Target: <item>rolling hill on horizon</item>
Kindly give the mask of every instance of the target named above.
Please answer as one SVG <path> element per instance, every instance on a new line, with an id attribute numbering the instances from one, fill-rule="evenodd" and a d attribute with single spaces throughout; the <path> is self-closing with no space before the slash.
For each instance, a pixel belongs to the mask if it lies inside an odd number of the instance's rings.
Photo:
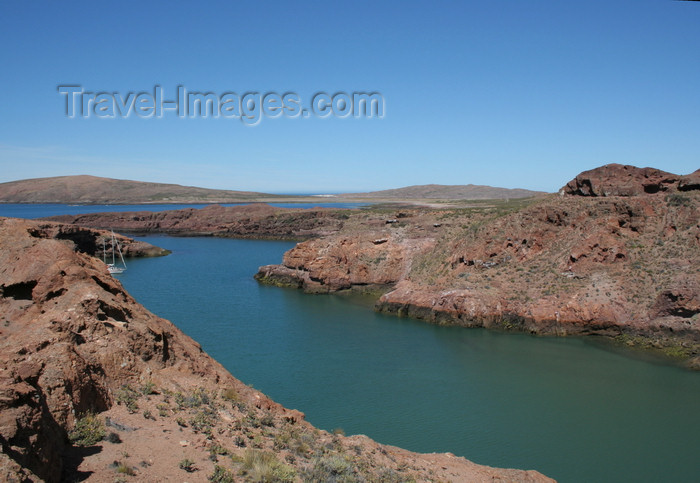
<path id="1" fill-rule="evenodd" d="M 0 183 L 0 203 L 40 203 L 83 204 L 218 203 L 257 202 L 296 199 L 310 199 L 309 195 L 289 195 L 244 191 L 212 189 L 182 185 L 106 178 L 87 175 L 77 175 L 27 179 Z M 530 197 L 543 193 L 522 189 L 513 189 L 476 185 L 442 185 L 430 184 L 362 193 L 348 193 L 323 197 L 329 202 L 353 199 L 366 199 L 390 201 L 432 199 L 457 200 L 513 199 Z"/>
<path id="2" fill-rule="evenodd" d="M 463 185 L 449 185 L 428 184 L 424 185 L 415 185 L 401 188 L 361 193 L 346 193 L 337 196 L 347 198 L 407 199 L 438 199 L 461 200 L 512 199 L 525 198 L 545 194 L 545 192 L 522 189 L 513 189 L 471 184 Z"/>
<path id="3" fill-rule="evenodd" d="M 29 179 L 0 183 L 0 203 L 59 203 L 104 204 L 163 203 L 223 203 L 251 201 L 261 198 L 272 198 L 279 195 L 245 191 L 221 190 L 161 183 L 114 179 L 85 175 L 78 175 Z"/>

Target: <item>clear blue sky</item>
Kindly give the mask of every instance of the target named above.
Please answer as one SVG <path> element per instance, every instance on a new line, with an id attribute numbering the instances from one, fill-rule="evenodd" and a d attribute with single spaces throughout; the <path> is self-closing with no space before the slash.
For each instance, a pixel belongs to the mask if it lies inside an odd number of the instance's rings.
<path id="1" fill-rule="evenodd" d="M 36 177 L 81 174 L 221 188 L 275 192 L 336 192 L 392 188 L 416 184 L 481 184 L 555 191 L 580 171 L 611 162 L 649 166 L 683 174 L 700 168 L 700 2 L 661 0 L 604 0 L 582 1 L 541 0 L 459 1 L 455 2 L 117 2 L 1 2 L 0 17 L 0 182 Z M 387 101 L 384 119 L 265 119 L 251 128 L 233 119 L 127 118 L 66 119 L 59 84 L 81 84 L 86 90 L 115 92 L 146 91 L 159 83 L 169 95 L 180 84 L 191 90 L 221 92 L 297 92 L 306 104 L 314 92 L 379 91 Z"/>

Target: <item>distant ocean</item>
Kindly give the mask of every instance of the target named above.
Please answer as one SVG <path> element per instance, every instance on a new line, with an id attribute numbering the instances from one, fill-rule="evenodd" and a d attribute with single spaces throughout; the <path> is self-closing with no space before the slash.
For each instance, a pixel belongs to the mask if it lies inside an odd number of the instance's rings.
<path id="1" fill-rule="evenodd" d="M 104 212 L 149 211 L 153 212 L 191 208 L 200 209 L 209 205 L 203 204 L 145 204 L 123 205 L 80 205 L 58 204 L 0 204 L 0 216 L 32 219 L 44 217 L 63 215 L 73 215 Z M 320 202 L 318 203 L 267 203 L 273 206 L 288 208 L 299 208 L 304 209 L 321 208 L 353 209 L 368 206 L 370 203 L 338 203 Z M 251 203 L 227 203 L 220 206 L 232 206 L 245 205 Z"/>

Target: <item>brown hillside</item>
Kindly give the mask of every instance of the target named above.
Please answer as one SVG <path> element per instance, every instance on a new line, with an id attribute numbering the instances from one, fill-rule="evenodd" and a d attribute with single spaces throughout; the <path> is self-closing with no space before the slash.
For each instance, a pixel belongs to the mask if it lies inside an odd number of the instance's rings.
<path id="1" fill-rule="evenodd" d="M 59 203 L 104 204 L 165 203 L 215 203 L 238 202 L 257 198 L 261 196 L 270 197 L 275 196 L 252 192 L 240 191 L 216 190 L 178 185 L 114 179 L 82 175 L 31 179 L 0 183 L 0 202 L 9 203 Z"/>
<path id="2" fill-rule="evenodd" d="M 466 185 L 442 185 L 430 184 L 428 185 L 418 185 L 401 188 L 362 193 L 349 193 L 338 196 L 346 198 L 369 199 L 396 200 L 436 199 L 449 200 L 481 200 L 504 199 L 519 199 L 545 194 L 541 192 L 522 189 L 512 189 L 470 184 Z"/>

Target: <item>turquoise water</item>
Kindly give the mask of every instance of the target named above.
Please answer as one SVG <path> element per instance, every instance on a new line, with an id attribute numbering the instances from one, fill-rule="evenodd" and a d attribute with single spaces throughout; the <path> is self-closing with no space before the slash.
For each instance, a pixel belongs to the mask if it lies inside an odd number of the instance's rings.
<path id="1" fill-rule="evenodd" d="M 260 264 L 277 263 L 293 243 L 283 242 L 149 236 L 140 238 L 173 251 L 169 257 L 131 260 L 127 272 L 119 276 L 127 290 L 150 310 L 174 322 L 237 377 L 259 389 L 283 405 L 303 411 L 312 424 L 328 430 L 341 427 L 349 434 L 364 433 L 379 441 L 421 452 L 448 451 L 482 464 L 538 470 L 563 482 L 621 482 L 698 481 L 700 466 L 700 374 L 609 348 L 590 339 L 561 339 L 432 326 L 425 323 L 376 314 L 363 301 L 335 296 L 312 296 L 293 290 L 261 286 L 251 278 Z"/>

